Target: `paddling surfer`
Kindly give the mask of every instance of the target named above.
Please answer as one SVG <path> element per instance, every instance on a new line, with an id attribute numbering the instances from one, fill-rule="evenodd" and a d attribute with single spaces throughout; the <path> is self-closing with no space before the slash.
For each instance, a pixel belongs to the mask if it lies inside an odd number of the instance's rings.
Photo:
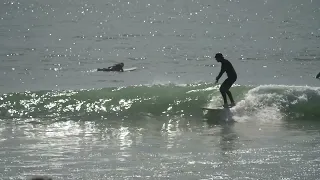
<path id="1" fill-rule="evenodd" d="M 123 72 L 124 63 L 120 63 L 116 64 L 107 68 L 98 68 L 97 71 L 114 71 Z"/>
<path id="2" fill-rule="evenodd" d="M 223 107 L 227 107 L 229 106 L 227 102 L 227 94 L 229 98 L 231 103 L 230 106 L 235 106 L 235 103 L 231 93 L 229 90 L 234 83 L 237 79 L 237 74 L 233 67 L 233 65 L 226 59 L 225 59 L 221 53 L 218 53 L 214 56 L 218 63 L 219 61 L 221 64 L 221 68 L 220 72 L 216 78 L 216 82 L 217 84 L 219 80 L 225 71 L 228 77 L 221 85 L 220 87 L 220 91 L 223 98 L 224 103 Z"/>

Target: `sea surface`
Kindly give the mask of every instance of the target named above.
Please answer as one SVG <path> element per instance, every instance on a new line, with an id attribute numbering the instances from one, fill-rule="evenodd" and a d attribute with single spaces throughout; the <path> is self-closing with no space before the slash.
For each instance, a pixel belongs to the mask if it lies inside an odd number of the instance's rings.
<path id="1" fill-rule="evenodd" d="M 27 179 L 35 175 L 45 175 L 57 180 L 138 179 L 193 179 L 255 180 L 259 179 L 300 180 L 320 180 L 320 81 L 314 77 L 320 72 L 320 0 L 101 0 L 0 0 L 0 179 L 9 180 Z M 202 110 L 201 107 L 216 107 L 222 104 L 219 86 L 213 83 L 222 66 L 213 57 L 219 51 L 234 65 L 239 78 L 231 89 L 237 103 L 233 108 L 217 111 Z M 124 68 L 137 67 L 135 71 L 119 73 L 109 72 L 97 72 L 96 68 L 104 68 L 120 62 L 124 63 Z M 225 79 L 225 74 L 219 82 Z"/>

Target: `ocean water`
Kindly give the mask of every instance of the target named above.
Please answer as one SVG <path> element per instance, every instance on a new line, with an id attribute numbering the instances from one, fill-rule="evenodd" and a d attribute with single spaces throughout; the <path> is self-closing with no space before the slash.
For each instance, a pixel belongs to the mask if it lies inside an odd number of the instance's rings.
<path id="1" fill-rule="evenodd" d="M 207 0 L 93 0 L 89 1 L 79 0 L 2 0 L 0 6 L 0 179 L 26 179 L 36 175 L 47 175 L 55 179 L 234 179 L 276 179 L 289 180 L 302 179 L 311 180 L 320 179 L 320 81 L 314 78 L 320 71 L 320 0 L 223 0 L 219 1 Z M 234 65 L 239 78 L 231 89 L 237 103 L 235 107 L 222 111 L 203 111 L 200 107 L 207 106 L 212 107 L 221 105 L 222 101 L 218 85 L 213 84 L 221 65 L 212 58 L 216 52 L 221 52 Z M 120 73 L 96 72 L 97 68 L 107 67 L 122 61 L 126 68 L 137 67 L 135 71 Z"/>

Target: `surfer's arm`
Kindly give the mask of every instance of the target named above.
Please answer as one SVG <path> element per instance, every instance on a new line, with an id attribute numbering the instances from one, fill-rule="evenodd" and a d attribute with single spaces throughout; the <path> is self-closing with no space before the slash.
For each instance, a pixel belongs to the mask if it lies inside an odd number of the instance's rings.
<path id="1" fill-rule="evenodd" d="M 121 66 L 120 71 L 123 72 L 124 72 L 123 68 Z"/>
<path id="2" fill-rule="evenodd" d="M 220 72 L 216 78 L 216 81 L 220 81 L 219 80 L 225 71 L 224 65 L 222 64 Z"/>

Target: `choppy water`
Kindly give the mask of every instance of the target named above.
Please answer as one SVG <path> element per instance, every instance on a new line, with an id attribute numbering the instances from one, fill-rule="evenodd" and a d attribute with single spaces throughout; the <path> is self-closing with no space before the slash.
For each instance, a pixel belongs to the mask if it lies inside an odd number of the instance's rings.
<path id="1" fill-rule="evenodd" d="M 275 0 L 214 1 L 210 0 L 104 1 L 99 0 L 87 1 L 78 0 L 60 1 L 17 0 L 0 2 L 0 170 L 0 179 L 24 179 L 37 174 L 49 175 L 56 179 L 309 179 L 319 179 L 320 173 L 320 111 L 320 81 L 313 77 L 320 71 L 320 1 L 285 0 L 280 2 Z M 211 58 L 217 52 L 222 52 L 234 65 L 239 77 L 236 86 L 231 89 L 238 104 L 229 111 L 218 112 L 202 111 L 199 107 L 221 105 L 221 97 L 213 81 L 220 69 L 220 64 Z M 126 67 L 139 67 L 136 71 L 121 73 L 96 73 L 95 68 L 107 67 L 117 62 L 124 62 Z"/>

